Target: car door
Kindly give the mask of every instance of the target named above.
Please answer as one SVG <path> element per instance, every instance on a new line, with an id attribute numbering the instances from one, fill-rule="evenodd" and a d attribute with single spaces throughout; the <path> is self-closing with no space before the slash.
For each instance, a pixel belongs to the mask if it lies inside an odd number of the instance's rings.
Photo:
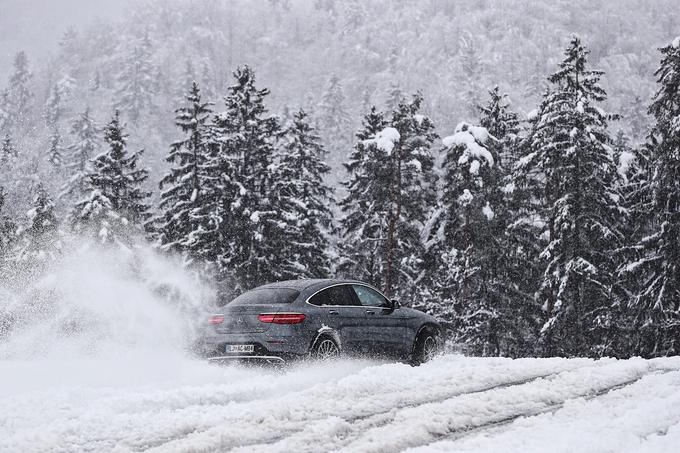
<path id="1" fill-rule="evenodd" d="M 364 312 L 363 321 L 364 326 L 362 330 L 368 335 L 368 341 L 373 351 L 385 355 L 404 355 L 408 350 L 407 340 L 408 328 L 406 320 L 399 309 L 392 309 L 389 300 L 376 290 L 368 286 L 359 284 L 353 284 L 352 289 Z"/>
<path id="2" fill-rule="evenodd" d="M 345 284 L 341 284 L 332 286 L 322 290 L 314 295 L 309 299 L 309 303 L 319 307 L 322 323 L 335 330 L 339 334 L 343 349 L 347 351 L 356 351 L 360 350 L 365 338 L 365 332 L 361 332 L 363 311 L 357 300 L 355 295 L 350 286 Z"/>

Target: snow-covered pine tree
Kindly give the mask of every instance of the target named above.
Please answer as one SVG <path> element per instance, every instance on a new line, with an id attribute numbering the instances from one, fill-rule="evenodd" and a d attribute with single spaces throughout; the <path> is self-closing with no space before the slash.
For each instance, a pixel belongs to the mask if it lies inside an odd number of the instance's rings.
<path id="1" fill-rule="evenodd" d="M 373 139 L 387 129 L 388 123 L 383 114 L 374 107 L 363 119 L 363 127 L 356 134 L 357 140 L 348 161 L 344 165 L 349 176 L 347 180 L 342 183 L 347 191 L 347 195 L 338 203 L 344 215 L 340 222 L 341 239 L 339 245 L 341 258 L 338 269 L 343 275 L 372 284 L 377 287 L 383 287 L 384 267 L 384 259 L 382 253 L 385 244 L 386 216 L 389 193 L 387 158 L 385 151 Z"/>
<path id="2" fill-rule="evenodd" d="M 162 213 L 155 223 L 160 243 L 163 249 L 187 253 L 189 260 L 197 254 L 193 248 L 196 244 L 192 234 L 200 230 L 206 231 L 206 226 L 201 224 L 205 219 L 195 214 L 203 203 L 207 204 L 211 200 L 202 200 L 206 193 L 204 186 L 207 178 L 212 177 L 217 180 L 219 176 L 206 174 L 206 164 L 210 157 L 211 135 L 209 119 L 212 112 L 211 103 L 203 101 L 198 84 L 194 81 L 185 97 L 186 105 L 176 110 L 175 123 L 186 136 L 173 143 L 166 159 L 172 166 L 160 182 L 161 196 L 160 206 Z"/>
<path id="3" fill-rule="evenodd" d="M 495 268 L 494 284 L 500 297 L 499 308 L 502 312 L 500 323 L 500 338 L 501 354 L 514 356 L 531 355 L 537 339 L 537 320 L 540 316 L 539 308 L 533 299 L 542 270 L 537 264 L 540 252 L 535 229 L 526 223 L 526 213 L 522 206 L 525 194 L 519 189 L 513 169 L 520 157 L 520 124 L 517 114 L 511 110 L 509 101 L 496 85 L 490 92 L 487 104 L 480 107 L 480 125 L 485 128 L 494 139 L 486 142 L 485 147 L 489 149 L 497 160 L 495 164 L 498 185 L 493 188 L 495 197 L 500 197 L 500 201 L 494 210 L 495 214 L 494 220 L 499 234 L 493 239 L 499 243 L 497 250 L 490 250 L 491 254 L 499 252 L 492 260 Z"/>
<path id="4" fill-rule="evenodd" d="M 283 279 L 304 278 L 324 278 L 330 275 L 330 243 L 328 235 L 331 231 L 332 214 L 330 210 L 332 191 L 325 180 L 331 168 L 322 161 L 325 152 L 315 131 L 309 124 L 307 114 L 301 109 L 294 115 L 291 123 L 284 132 L 284 144 L 278 148 L 278 158 L 274 171 L 272 190 L 276 215 L 268 221 L 277 223 L 273 228 L 282 229 L 283 247 L 277 251 L 280 257 L 277 278 Z"/>
<path id="5" fill-rule="evenodd" d="M 39 269 L 46 264 L 55 260 L 61 252 L 62 246 L 59 224 L 55 212 L 55 206 L 51 198 L 43 186 L 39 185 L 36 189 L 32 207 L 27 213 L 27 225 L 18 230 L 18 241 L 12 253 L 12 260 L 24 268 L 32 270 Z"/>
<path id="6" fill-rule="evenodd" d="M 177 99 L 178 103 L 182 103 L 185 101 L 187 93 L 191 91 L 195 82 L 199 82 L 191 59 L 187 59 L 185 65 L 180 82 L 176 89 L 174 97 Z"/>
<path id="7" fill-rule="evenodd" d="M 9 131 L 11 124 L 11 118 L 10 114 L 11 106 L 9 98 L 9 89 L 5 89 L 0 92 L 0 134 L 4 135 L 9 133 Z"/>
<path id="8" fill-rule="evenodd" d="M 422 260 L 424 253 L 421 231 L 436 203 L 436 178 L 434 172 L 434 159 L 430 150 L 432 144 L 437 137 L 432 121 L 420 112 L 423 100 L 422 94 L 418 93 L 409 100 L 402 101 L 392 113 L 391 130 L 385 130 L 374 139 L 385 152 L 388 158 L 386 164 L 390 171 L 387 182 L 390 195 L 387 207 L 384 258 L 385 262 L 384 275 L 384 290 L 387 295 L 410 296 L 414 290 L 415 284 L 422 274 Z"/>
<path id="9" fill-rule="evenodd" d="M 539 294 L 547 318 L 542 330 L 546 355 L 599 355 L 608 353 L 608 333 L 613 323 L 611 290 L 616 263 L 612 251 L 619 246 L 621 239 L 619 228 L 622 221 L 621 198 L 616 188 L 617 170 L 612 156 L 611 141 L 607 131 L 607 116 L 598 105 L 606 99 L 606 94 L 599 84 L 601 72 L 587 69 L 587 50 L 575 36 L 565 51 L 565 58 L 549 80 L 552 85 L 542 101 L 538 115 L 525 141 L 527 152 L 520 161 L 520 168 L 525 172 L 542 173 L 544 210 L 540 213 L 545 218 L 549 243 L 541 254 L 547 263 Z"/>
<path id="10" fill-rule="evenodd" d="M 15 55 L 13 62 L 13 71 L 10 76 L 7 90 L 7 104 L 5 108 L 8 117 L 5 121 L 5 128 L 11 130 L 18 130 L 25 131 L 29 125 L 31 114 L 30 116 L 31 103 L 33 96 L 30 86 L 32 75 L 29 69 L 28 57 L 25 52 L 21 51 Z"/>
<path id="11" fill-rule="evenodd" d="M 385 107 L 388 112 L 396 110 L 401 102 L 403 102 L 406 97 L 398 82 L 392 82 L 388 91 L 387 96 L 385 103 Z"/>
<path id="12" fill-rule="evenodd" d="M 77 203 L 74 210 L 73 218 L 77 231 L 87 232 L 104 243 L 128 244 L 135 234 L 142 234 L 148 226 L 147 221 L 151 216 L 146 200 L 150 194 L 142 189 L 141 185 L 148 177 L 148 171 L 138 167 L 138 161 L 143 151 L 127 154 L 126 135 L 120 122 L 119 112 L 116 110 L 112 119 L 105 129 L 104 139 L 110 148 L 94 158 L 92 165 L 92 170 L 87 176 L 87 182 L 90 192 L 87 198 Z"/>
<path id="13" fill-rule="evenodd" d="M 88 189 L 87 180 L 87 176 L 91 170 L 91 160 L 95 155 L 99 145 L 99 131 L 93 119 L 90 114 L 90 109 L 86 108 L 74 121 L 71 126 L 71 134 L 73 137 L 73 142 L 65 150 L 63 159 L 65 168 L 69 178 L 62 188 L 58 198 L 66 198 L 74 203 L 81 200 L 85 195 Z"/>
<path id="14" fill-rule="evenodd" d="M 332 75 L 317 107 L 317 111 L 318 129 L 323 137 L 324 150 L 328 152 L 330 162 L 341 162 L 351 146 L 351 120 L 349 115 L 346 110 L 346 101 L 344 91 L 340 79 L 337 75 Z"/>
<path id="15" fill-rule="evenodd" d="M 153 45 L 147 32 L 143 37 L 138 40 L 122 62 L 122 68 L 117 78 L 116 103 L 117 108 L 127 114 L 132 124 L 137 124 L 142 114 L 151 110 L 154 105 L 153 101 L 157 90 L 157 85 L 156 81 L 157 71 L 153 61 Z"/>
<path id="16" fill-rule="evenodd" d="M 64 158 L 63 153 L 63 149 L 61 137 L 58 127 L 55 126 L 52 130 L 50 137 L 49 149 L 46 156 L 48 161 L 55 167 L 61 167 Z"/>
<path id="17" fill-rule="evenodd" d="M 504 282 L 499 274 L 502 254 L 503 238 L 506 216 L 500 215 L 504 209 L 501 187 L 503 178 L 496 151 L 491 145 L 497 140 L 483 127 L 461 123 L 457 126 L 454 134 L 443 139 L 445 158 L 443 164 L 444 174 L 443 195 L 445 252 L 458 254 L 460 272 L 454 272 L 450 275 L 457 280 L 441 286 L 446 288 L 459 287 L 456 295 L 458 311 L 453 328 L 457 342 L 466 343 L 471 352 L 477 355 L 499 355 L 507 350 L 503 336 L 510 334 L 504 322 L 514 323 L 516 317 L 509 318 L 505 312 L 508 303 L 504 288 Z"/>
<path id="18" fill-rule="evenodd" d="M 270 90 L 256 88 L 254 71 L 247 66 L 237 68 L 234 74 L 237 83 L 230 87 L 225 98 L 226 110 L 216 115 L 215 120 L 217 139 L 221 147 L 215 158 L 218 162 L 212 162 L 216 168 L 229 168 L 234 174 L 223 178 L 226 184 L 239 187 L 237 191 L 225 189 L 219 197 L 225 217 L 220 224 L 220 244 L 213 245 L 218 249 L 217 261 L 223 272 L 233 273 L 239 286 L 243 288 L 250 288 L 275 279 L 275 270 L 270 263 L 280 245 L 280 239 L 269 228 L 267 217 L 273 216 L 271 194 L 271 177 L 270 168 L 274 158 L 274 146 L 281 133 L 277 117 L 269 116 L 264 101 Z"/>
<path id="19" fill-rule="evenodd" d="M 507 94 L 501 94 L 499 87 L 495 86 L 489 93 L 489 100 L 487 104 L 479 107 L 480 111 L 480 126 L 484 127 L 495 140 L 488 141 L 487 146 L 494 148 L 497 160 L 496 165 L 506 169 L 510 169 L 518 157 L 517 148 L 517 142 L 519 130 L 519 120 L 517 114 L 510 110 Z"/>
<path id="20" fill-rule="evenodd" d="M 18 151 L 10 135 L 6 134 L 0 143 L 0 169 L 5 166 L 15 158 L 18 157 Z"/>
<path id="21" fill-rule="evenodd" d="M 656 73 L 659 86 L 649 110 L 655 121 L 644 153 L 649 159 L 649 178 L 640 182 L 639 208 L 641 213 L 649 219 L 648 230 L 633 248 L 637 255 L 636 259 L 623 267 L 622 274 L 638 286 L 629 305 L 633 316 L 636 341 L 632 353 L 648 357 L 677 354 L 680 350 L 680 228 L 680 181 L 678 177 L 680 164 L 680 37 L 661 49 L 662 61 Z"/>
<path id="22" fill-rule="evenodd" d="M 16 232 L 17 228 L 14 222 L 10 217 L 3 213 L 3 209 L 5 204 L 6 194 L 4 187 L 0 186 L 0 271 L 4 271 L 4 264 L 7 260 L 8 256 L 16 238 Z"/>
<path id="23" fill-rule="evenodd" d="M 468 88 L 464 94 L 463 98 L 467 107 L 467 113 L 474 115 L 478 114 L 477 109 L 481 102 L 481 91 L 480 77 L 483 73 L 482 62 L 479 55 L 479 51 L 474 38 L 471 33 L 468 33 L 460 39 L 461 58 L 460 65 L 462 74 L 465 76 L 465 84 Z"/>

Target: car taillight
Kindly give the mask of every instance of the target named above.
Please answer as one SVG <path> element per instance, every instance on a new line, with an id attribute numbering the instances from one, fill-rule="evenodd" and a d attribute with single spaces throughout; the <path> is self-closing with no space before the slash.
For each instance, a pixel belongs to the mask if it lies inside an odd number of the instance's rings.
<path id="1" fill-rule="evenodd" d="M 223 323 L 225 318 L 224 315 L 220 315 L 222 314 L 218 315 L 213 315 L 208 318 L 208 323 L 214 325 Z"/>
<path id="2" fill-rule="evenodd" d="M 258 316 L 259 321 L 264 323 L 285 324 L 297 324 L 302 323 L 305 319 L 305 315 L 300 313 L 285 313 L 281 314 L 267 313 L 263 313 Z"/>

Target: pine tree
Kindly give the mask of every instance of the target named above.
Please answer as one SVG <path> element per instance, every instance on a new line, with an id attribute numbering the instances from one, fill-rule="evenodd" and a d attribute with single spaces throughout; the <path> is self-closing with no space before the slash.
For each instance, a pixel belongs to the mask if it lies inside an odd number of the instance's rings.
<path id="1" fill-rule="evenodd" d="M 105 130 L 105 140 L 110 148 L 94 158 L 91 172 L 87 176 L 87 181 L 90 191 L 89 196 L 76 204 L 73 219 L 78 231 L 87 231 L 104 242 L 116 242 L 124 244 L 129 241 L 134 233 L 141 234 L 147 226 L 146 222 L 150 218 L 149 207 L 145 201 L 150 194 L 141 188 L 142 183 L 148 178 L 147 170 L 138 168 L 138 160 L 143 151 L 129 155 L 126 148 L 126 138 L 121 125 L 118 111 L 117 110 Z"/>
<path id="2" fill-rule="evenodd" d="M 186 106 L 177 109 L 175 123 L 186 136 L 182 139 L 173 143 L 166 161 L 173 165 L 169 172 L 160 181 L 161 194 L 160 207 L 163 211 L 158 223 L 159 240 L 163 248 L 187 253 L 191 256 L 195 255 L 193 248 L 195 244 L 192 234 L 201 228 L 200 221 L 205 220 L 195 215 L 201 204 L 208 202 L 202 199 L 207 194 L 204 185 L 210 175 L 206 173 L 206 164 L 210 156 L 210 127 L 211 103 L 203 101 L 198 84 L 193 82 L 189 91 L 186 95 Z"/>
<path id="3" fill-rule="evenodd" d="M 62 245 L 58 221 L 55 212 L 55 206 L 51 198 L 42 185 L 38 185 L 33 202 L 33 207 L 27 212 L 28 224 L 23 228 L 19 229 L 17 246 L 14 251 L 12 260 L 25 265 L 32 270 L 55 260 L 61 252 Z"/>
<path id="4" fill-rule="evenodd" d="M 0 144 L 0 168 L 6 167 L 8 163 L 12 162 L 18 155 L 18 151 L 10 135 L 6 134 L 2 140 Z"/>
<path id="5" fill-rule="evenodd" d="M 416 95 L 409 101 L 402 101 L 394 112 L 389 123 L 374 108 L 365 120 L 364 129 L 356 136 L 360 140 L 346 166 L 351 178 L 345 183 L 349 193 L 340 205 L 346 214 L 342 222 L 344 263 L 342 267 L 346 273 L 355 272 L 354 278 L 364 278 L 358 272 L 363 272 L 375 285 L 377 279 L 387 295 L 409 296 L 423 271 L 421 267 L 424 250 L 420 232 L 436 200 L 433 169 L 434 162 L 430 152 L 430 146 L 436 137 L 431 120 L 419 113 L 423 97 Z M 372 242 L 371 246 L 359 251 L 355 247 Z M 377 247 L 378 253 L 371 257 L 364 256 Z M 372 273 L 379 269 L 383 275 L 377 276 Z"/>
<path id="6" fill-rule="evenodd" d="M 498 156 L 490 146 L 496 139 L 483 127 L 460 123 L 453 135 L 443 139 L 445 157 L 443 165 L 444 169 L 443 205 L 445 212 L 444 239 L 447 253 L 457 253 L 461 271 L 451 275 L 460 279 L 462 273 L 463 279 L 443 286 L 458 286 L 457 296 L 459 312 L 454 330 L 461 342 L 465 342 L 476 354 L 489 355 L 498 355 L 506 348 L 501 343 L 503 335 L 509 333 L 503 330 L 506 304 L 503 283 L 498 274 L 502 252 L 505 218 L 499 215 L 504 209 L 501 188 L 502 174 L 498 165 Z"/>
<path id="7" fill-rule="evenodd" d="M 499 87 L 495 86 L 489 93 L 489 100 L 486 105 L 479 107 L 480 113 L 480 126 L 484 127 L 494 139 L 487 144 L 494 148 L 497 160 L 497 164 L 507 169 L 512 168 L 517 158 L 516 153 L 516 146 L 519 130 L 519 122 L 517 114 L 509 109 L 509 102 L 506 94 L 501 94 Z"/>
<path id="8" fill-rule="evenodd" d="M 322 161 L 325 151 L 319 142 L 319 138 L 309 124 L 306 113 L 301 110 L 294 115 L 292 123 L 284 132 L 285 144 L 280 148 L 278 161 L 274 170 L 272 193 L 276 194 L 275 207 L 276 215 L 268 221 L 276 223 L 272 228 L 282 230 L 277 251 L 279 255 L 278 279 L 309 278 L 326 278 L 330 272 L 329 250 L 330 246 L 328 235 L 331 229 L 332 214 L 329 207 L 331 202 L 331 191 L 324 180 L 331 169 Z"/>
<path id="9" fill-rule="evenodd" d="M 153 100 L 157 90 L 156 78 L 157 74 L 153 61 L 153 50 L 151 41 L 147 33 L 135 45 L 122 63 L 122 69 L 118 77 L 118 87 L 116 93 L 117 102 L 116 107 L 127 114 L 133 124 L 137 124 L 141 114 L 153 108 Z"/>
<path id="10" fill-rule="evenodd" d="M 182 75 L 181 81 L 179 85 L 176 90 L 175 96 L 179 102 L 183 102 L 186 98 L 186 94 L 191 91 L 194 83 L 198 81 L 194 68 L 192 61 L 189 59 L 187 59 L 185 65 L 184 71 Z"/>
<path id="11" fill-rule="evenodd" d="M 87 176 L 91 170 L 91 160 L 94 156 L 98 148 L 99 144 L 98 136 L 99 131 L 93 119 L 90 115 L 90 109 L 86 107 L 85 111 L 76 118 L 71 127 L 71 134 L 74 139 L 73 143 L 64 150 L 64 166 L 69 178 L 66 184 L 62 187 L 59 198 L 67 197 L 73 201 L 80 201 L 81 197 L 85 196 L 88 189 L 87 180 Z"/>
<path id="12" fill-rule="evenodd" d="M 4 89 L 0 94 L 0 134 L 4 134 L 8 133 L 11 126 L 11 115 L 10 117 L 11 106 L 9 96 L 9 89 Z"/>
<path id="13" fill-rule="evenodd" d="M 3 213 L 3 208 L 5 204 L 6 194 L 4 187 L 0 186 L 0 271 L 4 270 L 3 265 L 7 258 L 16 238 L 16 226 L 14 222 L 11 218 Z"/>
<path id="14" fill-rule="evenodd" d="M 350 177 L 343 184 L 347 191 L 347 196 L 340 201 L 339 205 L 344 214 L 340 222 L 341 238 L 340 246 L 341 260 L 339 267 L 340 272 L 349 277 L 364 281 L 377 287 L 383 287 L 384 269 L 382 251 L 384 247 L 385 239 L 387 203 L 389 189 L 386 183 L 388 176 L 387 168 L 384 164 L 387 159 L 386 154 L 373 139 L 387 128 L 388 123 L 383 114 L 373 107 L 363 120 L 363 127 L 356 135 L 357 140 L 348 162 L 343 163 Z"/>
<path id="15" fill-rule="evenodd" d="M 611 140 L 607 133 L 607 116 L 597 104 L 606 100 L 606 94 L 599 84 L 601 72 L 586 69 L 588 52 L 575 36 L 565 52 L 565 58 L 557 70 L 549 79 L 553 88 L 544 96 L 539 114 L 526 140 L 527 154 L 521 158 L 520 165 L 524 171 L 541 173 L 543 182 L 543 210 L 539 214 L 545 218 L 549 243 L 541 254 L 547 263 L 540 290 L 540 295 L 547 318 L 542 330 L 546 353 L 550 355 L 607 354 L 608 333 L 613 323 L 618 322 L 613 317 L 611 291 L 615 264 L 612 251 L 620 245 L 621 201 L 616 189 L 617 174 L 610 147 Z"/>
<path id="16" fill-rule="evenodd" d="M 481 90 L 481 85 L 479 80 L 482 73 L 482 63 L 478 53 L 479 53 L 472 35 L 468 34 L 466 37 L 462 37 L 460 41 L 461 53 L 461 64 L 462 72 L 466 77 L 465 84 L 469 87 L 464 94 L 464 100 L 467 106 L 467 112 L 473 115 L 477 114 L 477 107 L 481 102 L 480 94 Z"/>
<path id="17" fill-rule="evenodd" d="M 346 101 L 343 88 L 339 78 L 334 74 L 330 79 L 327 87 L 318 106 L 317 114 L 318 120 L 318 127 L 324 138 L 324 148 L 329 154 L 330 160 L 333 162 L 340 161 L 351 147 L 350 140 L 350 133 L 351 121 L 345 105 Z"/>
<path id="18" fill-rule="evenodd" d="M 636 260 L 622 268 L 622 275 L 636 284 L 630 307 L 634 321 L 635 337 L 633 353 L 648 357 L 677 354 L 680 349 L 678 342 L 680 335 L 680 244 L 680 182 L 677 176 L 680 169 L 680 59 L 680 38 L 661 49 L 662 61 L 656 74 L 659 86 L 649 110 L 654 119 L 654 124 L 643 156 L 648 157 L 649 179 L 642 178 L 638 191 L 641 195 L 638 200 L 639 210 L 645 218 L 649 219 L 648 230 L 633 248 L 637 255 Z"/>
<path id="19" fill-rule="evenodd" d="M 225 183 L 239 188 L 236 192 L 227 187 L 221 197 L 223 214 L 230 216 L 221 220 L 218 264 L 223 271 L 233 273 L 239 286 L 250 288 L 275 279 L 270 261 L 275 254 L 274 246 L 275 238 L 270 235 L 268 217 L 272 215 L 271 184 L 270 168 L 274 157 L 274 145 L 280 134 L 280 127 L 276 118 L 268 115 L 264 101 L 270 90 L 256 88 L 254 72 L 247 65 L 235 71 L 236 84 L 230 87 L 225 98 L 226 110 L 215 117 L 217 139 L 222 145 L 217 157 L 216 168 L 226 168 L 233 173 Z"/>
<path id="20" fill-rule="evenodd" d="M 47 161 L 55 167 L 60 167 L 63 163 L 63 149 L 61 141 L 61 137 L 58 128 L 55 126 L 50 137 L 50 143 L 47 155 Z"/>
<path id="21" fill-rule="evenodd" d="M 384 291 L 388 295 L 408 296 L 422 272 L 420 264 L 424 252 L 420 232 L 429 214 L 436 203 L 436 191 L 433 158 L 430 151 L 431 145 L 437 137 L 433 124 L 429 118 L 420 113 L 423 99 L 419 92 L 409 101 L 402 101 L 392 115 L 391 124 L 398 134 L 398 138 L 389 154 L 391 159 L 389 184 L 392 196 L 388 206 L 385 250 Z"/>
<path id="22" fill-rule="evenodd" d="M 29 85 L 33 74 L 29 71 L 28 59 L 26 53 L 21 51 L 15 55 L 13 63 L 13 71 L 9 79 L 7 95 L 7 104 L 5 108 L 8 117 L 5 121 L 5 129 L 11 129 L 26 130 L 29 124 L 30 116 L 30 105 L 33 95 Z"/>
<path id="23" fill-rule="evenodd" d="M 538 246 L 536 231 L 533 225 L 527 223 L 526 212 L 523 205 L 527 200 L 513 170 L 520 157 L 520 126 L 517 114 L 511 110 L 509 101 L 496 85 L 489 93 L 488 103 L 480 108 L 480 125 L 485 128 L 493 139 L 487 141 L 485 145 L 496 158 L 496 185 L 492 188 L 493 198 L 498 199 L 494 212 L 497 234 L 494 239 L 498 244 L 498 248 L 490 250 L 487 260 L 490 256 L 494 269 L 494 282 L 499 310 L 502 314 L 498 324 L 500 351 L 502 355 L 520 356 L 533 354 L 537 336 L 536 322 L 540 314 L 539 308 L 532 298 L 537 288 L 535 284 L 540 278 L 542 269 L 536 265 L 541 250 Z"/>
<path id="24" fill-rule="evenodd" d="M 385 104 L 385 108 L 389 111 L 393 111 L 397 109 L 400 103 L 404 101 L 406 97 L 403 91 L 398 83 L 392 82 L 390 86 Z"/>

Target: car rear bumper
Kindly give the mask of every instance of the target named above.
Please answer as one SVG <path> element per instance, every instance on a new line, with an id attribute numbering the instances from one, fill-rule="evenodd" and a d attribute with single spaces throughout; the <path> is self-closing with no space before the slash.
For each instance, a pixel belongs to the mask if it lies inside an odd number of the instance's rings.
<path id="1" fill-rule="evenodd" d="M 280 364 L 287 363 L 283 357 L 275 356 L 242 355 L 224 355 L 222 356 L 218 356 L 208 357 L 207 361 L 221 363 L 236 361 L 238 362 L 255 363 Z"/>
<path id="2" fill-rule="evenodd" d="M 242 333 L 240 334 L 216 334 L 203 337 L 195 344 L 195 351 L 199 355 L 215 361 L 225 361 L 229 360 L 244 361 L 286 361 L 292 358 L 304 356 L 308 353 L 309 343 L 306 339 L 299 336 L 270 335 L 265 333 Z M 230 353 L 227 349 L 229 345 L 253 345 L 255 350 L 251 353 Z"/>

